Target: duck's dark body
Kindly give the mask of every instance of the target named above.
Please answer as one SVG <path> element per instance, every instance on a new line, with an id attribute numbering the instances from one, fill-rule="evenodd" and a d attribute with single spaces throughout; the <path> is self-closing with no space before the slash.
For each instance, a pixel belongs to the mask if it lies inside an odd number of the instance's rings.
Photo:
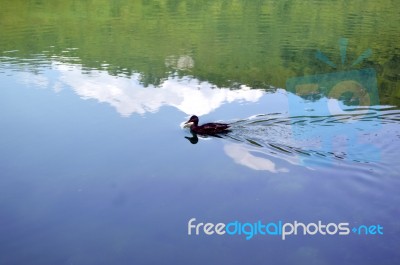
<path id="1" fill-rule="evenodd" d="M 198 134 L 205 135 L 215 135 L 221 133 L 225 133 L 229 131 L 230 124 L 220 123 L 208 123 L 198 126 L 199 119 L 197 116 L 193 115 L 186 123 L 186 124 L 191 123 L 193 124 L 190 127 L 191 131 Z"/>

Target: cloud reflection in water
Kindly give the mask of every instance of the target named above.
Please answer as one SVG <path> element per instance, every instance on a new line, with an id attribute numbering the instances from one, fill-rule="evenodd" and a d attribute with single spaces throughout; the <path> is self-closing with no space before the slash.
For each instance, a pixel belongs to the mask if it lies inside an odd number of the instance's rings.
<path id="1" fill-rule="evenodd" d="M 83 99 L 93 99 L 110 104 L 123 116 L 129 116 L 135 113 L 140 114 L 144 114 L 147 112 L 156 112 L 163 106 L 172 106 L 180 110 L 188 115 L 192 114 L 203 115 L 210 113 L 225 103 L 240 101 L 257 102 L 265 92 L 261 90 L 252 90 L 248 87 L 243 86 L 238 90 L 233 90 L 221 88 L 213 88 L 213 84 L 206 82 L 202 82 L 193 78 L 185 78 L 169 77 L 158 87 L 150 86 L 145 88 L 140 82 L 140 74 L 134 74 L 130 79 L 126 78 L 111 76 L 105 71 L 99 71 L 94 74 L 88 75 L 82 73 L 82 69 L 78 66 L 63 65 L 54 63 L 52 68 L 60 73 L 59 82 L 69 86 Z"/>
<path id="2" fill-rule="evenodd" d="M 262 149 L 258 148 L 258 149 L 248 147 L 241 144 L 225 144 L 224 149 L 225 153 L 230 157 L 237 163 L 255 170 L 263 170 L 268 171 L 273 173 L 282 172 L 286 172 L 290 171 L 286 168 L 278 168 L 276 164 L 272 160 L 254 155 L 252 152 L 262 152 Z"/>

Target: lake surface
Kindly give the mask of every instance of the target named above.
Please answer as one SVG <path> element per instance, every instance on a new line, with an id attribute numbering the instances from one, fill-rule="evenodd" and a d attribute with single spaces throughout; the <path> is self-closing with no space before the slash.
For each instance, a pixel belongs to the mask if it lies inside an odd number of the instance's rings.
<path id="1" fill-rule="evenodd" d="M 123 1 L 2 1 L 0 19 L 0 264 L 72 264 L 76 265 L 131 264 L 400 264 L 400 259 L 400 163 L 400 36 L 398 32 L 400 18 L 396 1 Z M 193 114 L 200 116 L 200 122 L 226 122 L 231 124 L 231 131 L 218 137 L 195 135 L 182 125 Z M 234 234 L 207 234 L 199 226 L 199 236 L 190 225 L 191 218 L 195 227 L 200 223 L 243 224 Z M 294 226 L 295 222 L 304 224 L 306 231 L 299 224 L 298 233 L 282 237 L 280 223 Z M 260 224 L 275 224 L 267 235 L 254 227 Z M 312 224 L 330 226 L 327 233 L 315 232 Z M 349 230 L 334 229 L 343 223 Z"/>

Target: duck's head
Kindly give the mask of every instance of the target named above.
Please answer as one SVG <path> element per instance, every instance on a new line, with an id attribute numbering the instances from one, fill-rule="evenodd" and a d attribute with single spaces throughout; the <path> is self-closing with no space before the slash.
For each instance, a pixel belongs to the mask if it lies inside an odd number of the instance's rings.
<path id="1" fill-rule="evenodd" d="M 184 124 L 188 126 L 194 125 L 193 124 L 197 126 L 199 121 L 199 119 L 196 115 L 192 115 L 194 116 L 191 116 L 189 120 Z"/>

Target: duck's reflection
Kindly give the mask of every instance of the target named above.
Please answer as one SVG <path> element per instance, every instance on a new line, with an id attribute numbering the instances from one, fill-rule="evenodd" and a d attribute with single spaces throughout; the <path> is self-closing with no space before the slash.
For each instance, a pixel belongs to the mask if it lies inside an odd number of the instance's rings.
<path id="1" fill-rule="evenodd" d="M 199 140 L 199 135 L 202 138 L 214 137 L 219 138 L 223 138 L 223 137 L 217 134 L 215 135 L 206 135 L 198 134 L 192 131 L 190 132 L 192 136 L 191 137 L 185 136 L 185 137 L 189 142 L 193 144 L 197 144 Z M 225 133 L 219 133 L 222 134 L 226 134 L 227 132 Z"/>
<path id="2" fill-rule="evenodd" d="M 192 137 L 189 137 L 185 136 L 186 139 L 190 141 L 189 142 L 193 144 L 197 144 L 199 140 L 197 134 L 192 132 L 191 133 Z"/>

